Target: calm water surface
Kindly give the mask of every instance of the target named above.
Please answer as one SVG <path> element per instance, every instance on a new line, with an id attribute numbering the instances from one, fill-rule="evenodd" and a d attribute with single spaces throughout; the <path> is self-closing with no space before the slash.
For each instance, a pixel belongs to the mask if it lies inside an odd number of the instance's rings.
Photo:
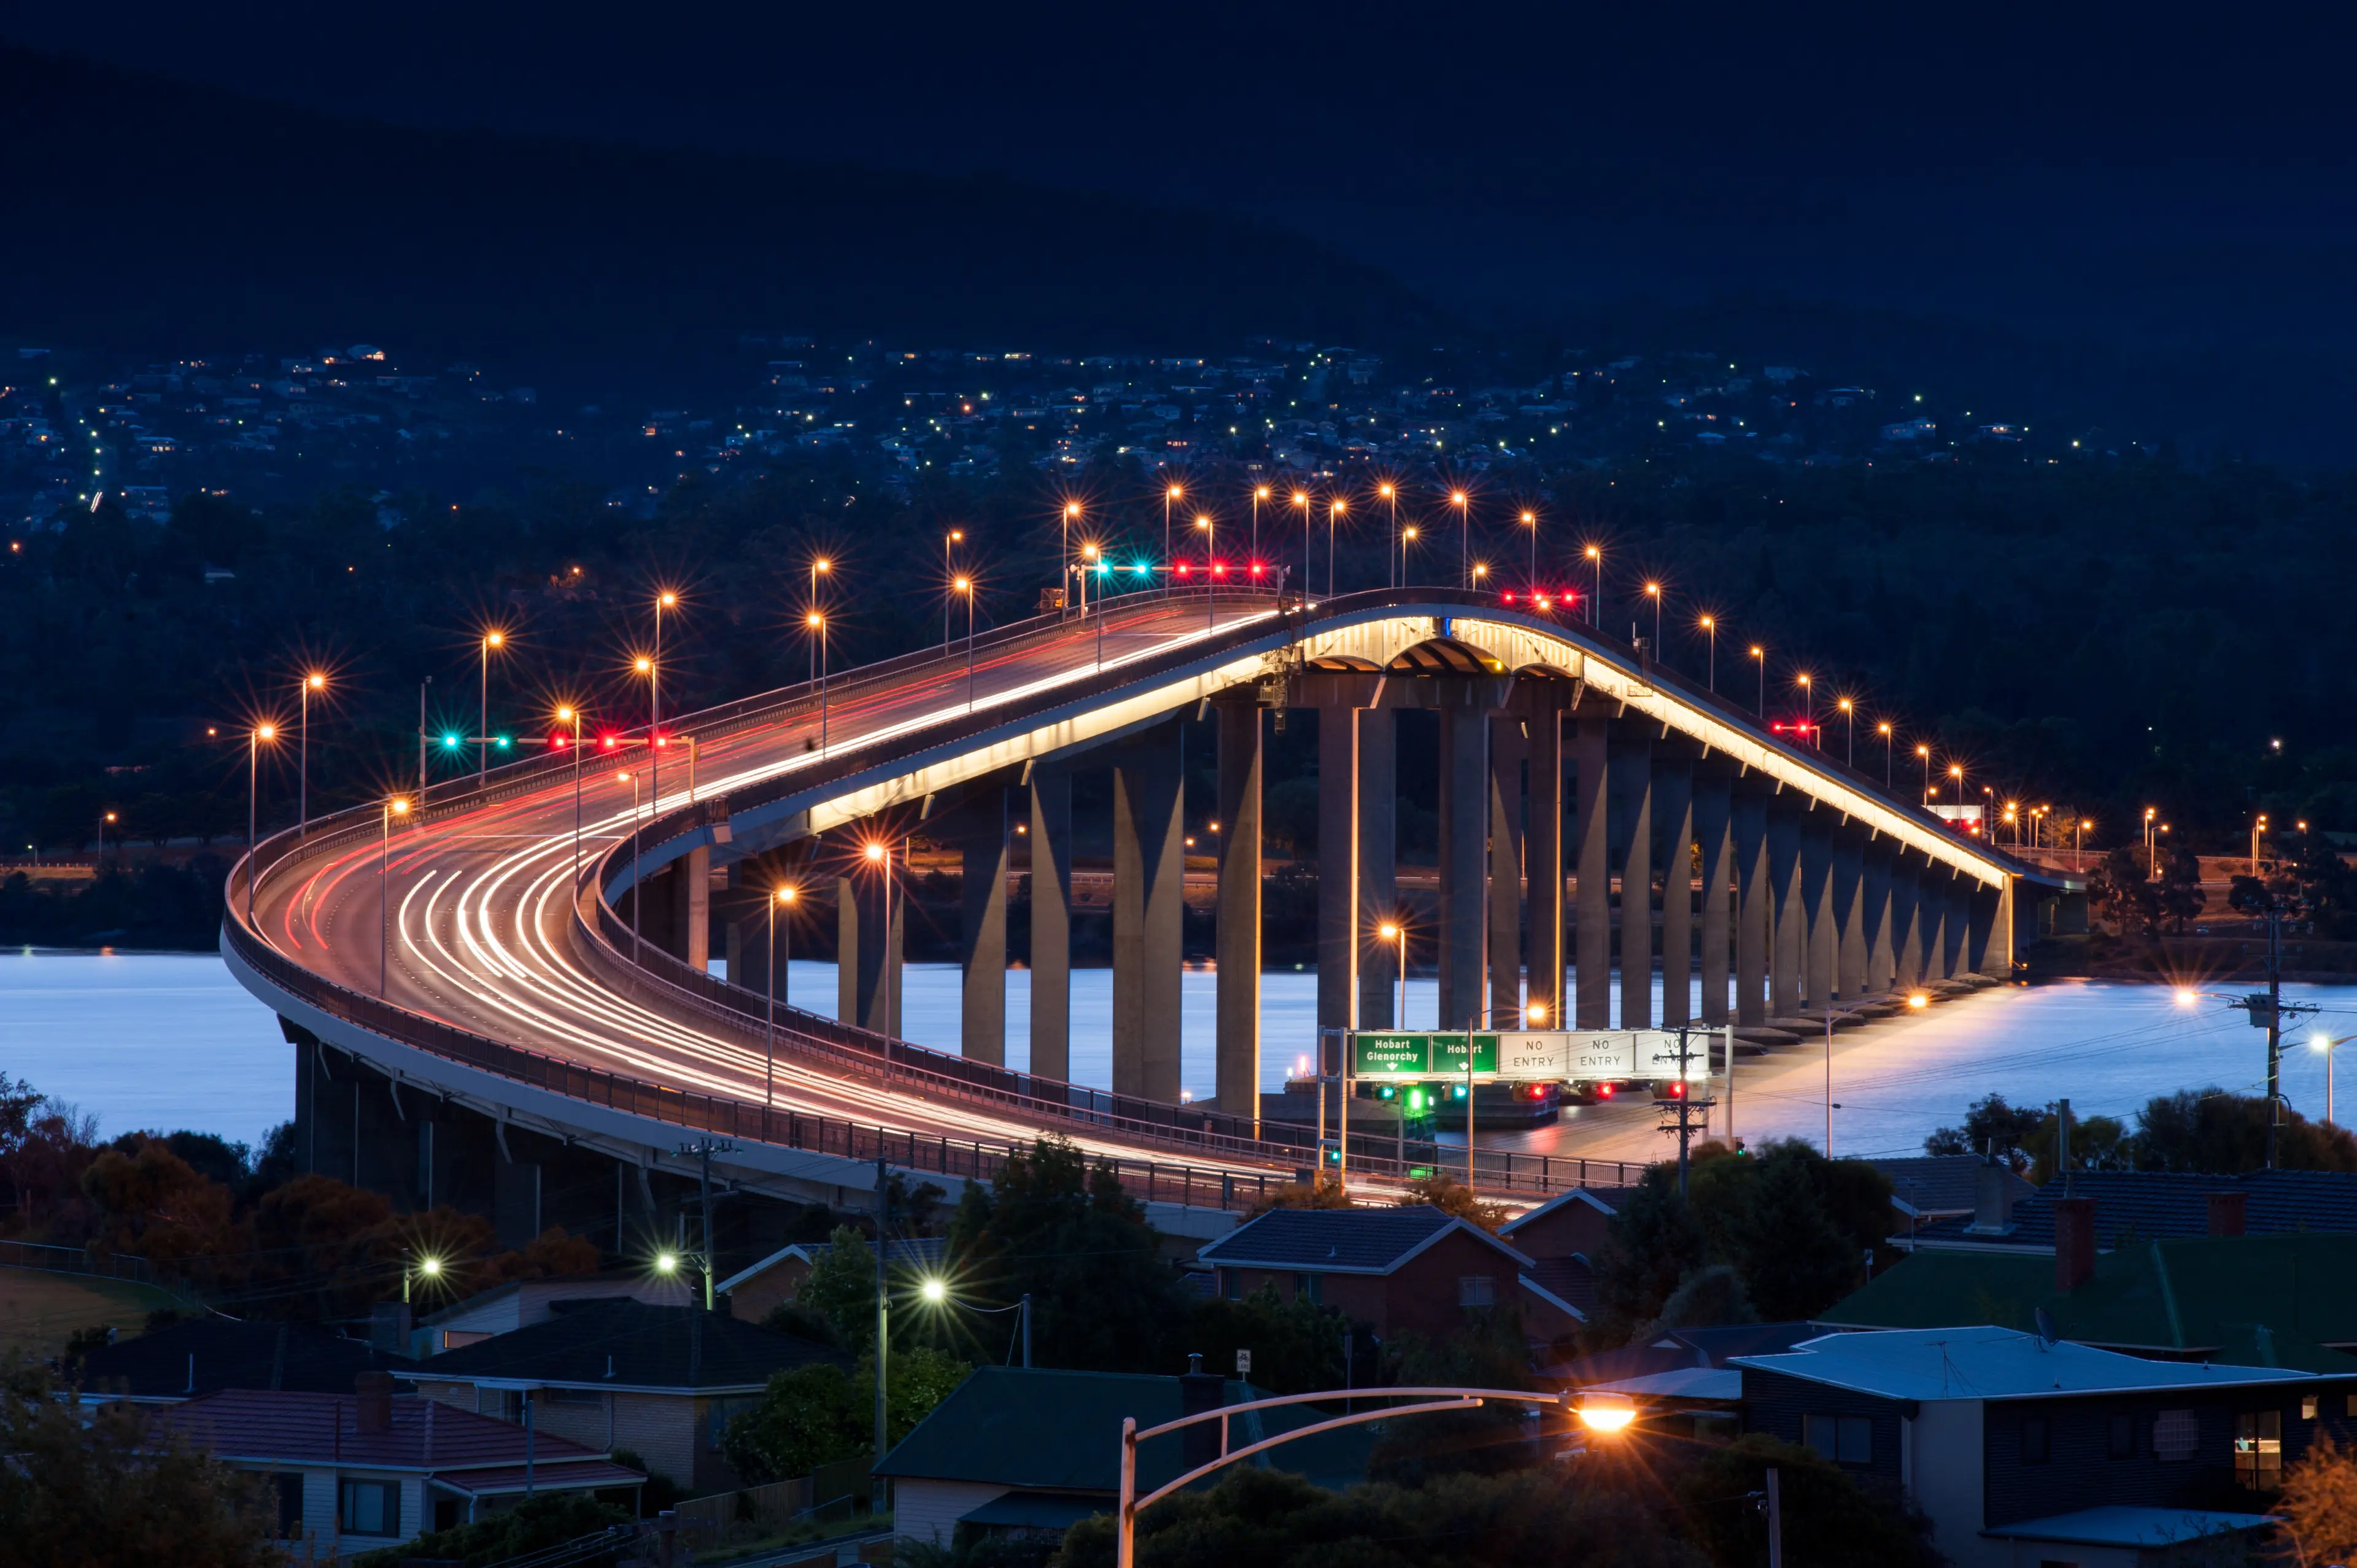
<path id="1" fill-rule="evenodd" d="M 2212 1083 L 2248 1092 L 2263 1081 L 2265 1036 L 2216 999 L 2181 1009 L 2165 987 L 2068 983 L 1984 993 L 1901 1022 L 1838 1036 L 1833 1069 L 1836 1153 L 1913 1153 L 1931 1128 L 1960 1120 L 1968 1101 L 1993 1090 L 2032 1104 L 2068 1095 L 2079 1114 L 2127 1114 L 2158 1092 Z M 237 986 L 215 955 L 70 952 L 27 949 L 0 953 L 0 1071 L 99 1116 L 103 1132 L 190 1127 L 251 1143 L 293 1113 L 293 1054 L 272 1015 Z M 1787 1134 L 1823 1139 L 1824 1090 L 1823 1052 L 1803 1048 L 1745 1062 L 1738 1097 L 1738 1132 L 1749 1139 Z M 2357 988 L 2286 986 L 2287 995 L 2325 1009 L 2291 1034 L 2284 1080 L 2294 1107 L 2310 1117 L 2324 1113 L 2324 1054 L 2306 1045 L 2310 1034 L 2357 1034 Z M 1275 1090 L 1313 1039 L 1315 973 L 1283 970 L 1263 976 L 1264 1088 Z M 1515 1146 L 1641 1157 L 1663 1146 L 1647 1112 L 1626 1104 L 1572 1115 L 1557 1127 L 1507 1134 Z M 1111 974 L 1100 968 L 1073 972 L 1073 1076 L 1085 1084 L 1110 1085 Z M 955 1051 L 959 1016 L 957 966 L 909 964 L 906 972 L 907 1034 L 920 1044 Z M 1199 1098 L 1211 1091 L 1216 975 L 1190 969 L 1182 979 L 1184 1083 Z M 786 985 L 791 1000 L 832 1016 L 836 988 L 834 965 L 794 961 Z M 1028 972 L 1008 975 L 1008 1063 L 1028 1066 Z M 1428 1026 L 1437 1001 L 1434 982 L 1410 980 L 1407 1019 Z"/>

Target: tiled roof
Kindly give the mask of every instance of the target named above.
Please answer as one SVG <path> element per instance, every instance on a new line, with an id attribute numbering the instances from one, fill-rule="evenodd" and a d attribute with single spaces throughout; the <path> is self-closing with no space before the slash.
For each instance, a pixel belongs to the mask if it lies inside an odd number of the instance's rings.
<path id="1" fill-rule="evenodd" d="M 208 1394 L 156 1412 L 157 1426 L 186 1437 L 192 1444 L 225 1458 L 440 1472 L 523 1465 L 527 1434 L 521 1426 L 412 1396 L 392 1398 L 390 1430 L 380 1434 L 359 1431 L 357 1396 L 305 1392 L 231 1390 Z M 559 1467 L 576 1461 L 603 1460 L 603 1455 L 542 1431 L 533 1437 L 534 1467 Z"/>
<path id="2" fill-rule="evenodd" d="M 432 1326 L 459 1316 L 471 1315 L 504 1298 L 521 1295 L 543 1305 L 619 1299 L 686 1302 L 691 1286 L 686 1279 L 651 1279 L 641 1273 L 615 1271 L 600 1273 L 512 1280 L 474 1294 L 417 1319 L 421 1326 Z"/>
<path id="3" fill-rule="evenodd" d="M 2249 1364 L 2301 1368 L 2320 1372 L 2357 1373 L 2357 1359 L 2324 1347 L 2357 1344 L 2357 1235 L 2314 1233 L 2218 1238 L 2200 1237 L 2136 1242 L 2096 1257 L 2094 1277 L 2072 1293 L 2057 1292 L 2052 1256 L 2038 1252 L 1921 1250 L 1822 1315 L 1826 1326 L 1915 1328 L 1974 1321 L 2018 1330 L 2031 1330 L 2042 1306 L 2062 1337 L 2116 1348 L 2210 1355 Z"/>
<path id="4" fill-rule="evenodd" d="M 525 1492 L 528 1487 L 538 1490 L 551 1487 L 552 1475 L 535 1451 L 535 1463 L 529 1470 L 522 1464 L 496 1468 L 435 1472 L 433 1480 L 451 1489 L 479 1496 Z M 646 1476 L 604 1459 L 567 1463 L 552 1474 L 565 1489 L 620 1487 L 643 1485 Z"/>
<path id="5" fill-rule="evenodd" d="M 1536 1207 L 1511 1219 L 1500 1227 L 1499 1234 L 1510 1240 L 1534 1222 L 1568 1205 L 1580 1204 L 1593 1208 L 1609 1215 L 1616 1213 L 1628 1194 L 1635 1189 L 1628 1187 L 1582 1187 L 1563 1193 Z"/>
<path id="6" fill-rule="evenodd" d="M 1199 1251 L 1199 1261 L 1216 1264 L 1329 1273 L 1386 1274 L 1451 1230 L 1462 1229 L 1527 1270 L 1532 1261 L 1486 1231 L 1428 1205 L 1329 1209 L 1280 1208 L 1268 1211 Z"/>
<path id="7" fill-rule="evenodd" d="M 1577 1256 L 1539 1259 L 1525 1273 L 1534 1284 L 1577 1312 L 1583 1319 L 1592 1316 L 1597 1288 L 1594 1271 L 1584 1258 Z"/>
<path id="8" fill-rule="evenodd" d="M 2247 1194 L 2246 1229 L 2252 1234 L 2296 1231 L 2357 1232 L 2357 1173 L 2303 1171 L 2258 1171 L 2232 1176 L 2151 1172 L 2081 1172 L 2070 1177 L 2071 1197 L 2094 1199 L 2098 1247 L 2113 1248 L 2125 1232 L 2135 1239 L 2201 1236 L 2208 1232 L 2208 1195 L 2222 1191 Z M 1917 1245 L 1993 1244 L 2048 1250 L 2053 1248 L 2053 1200 L 2065 1196 L 2060 1177 L 2013 1206 L 2011 1230 L 2000 1239 L 1968 1236 L 1969 1216 L 1923 1226 L 1916 1233 Z"/>
<path id="9" fill-rule="evenodd" d="M 414 1362 L 313 1326 L 208 1317 L 180 1322 L 88 1351 L 80 1363 L 80 1378 L 88 1394 L 119 1394 L 140 1400 L 180 1399 L 224 1389 L 281 1390 L 349 1393 L 361 1371 L 405 1371 Z"/>
<path id="10" fill-rule="evenodd" d="M 2164 1361 L 2121 1354 L 2064 1340 L 2049 1346 L 2035 1336 L 1999 1328 L 1943 1326 L 1871 1333 L 1835 1333 L 1807 1340 L 1785 1353 L 1738 1358 L 1734 1363 L 1748 1372 L 1770 1372 L 1894 1400 L 2042 1398 L 2082 1393 L 2210 1388 L 2305 1381 L 2311 1373 L 2234 1365 Z"/>
<path id="11" fill-rule="evenodd" d="M 716 1289 L 725 1293 L 791 1258 L 815 1266 L 832 1252 L 833 1242 L 803 1242 L 786 1246 L 716 1284 Z M 947 1255 L 948 1240 L 938 1237 L 892 1239 L 886 1247 L 886 1262 L 889 1267 L 923 1269 L 938 1266 Z"/>
<path id="12" fill-rule="evenodd" d="M 435 1356 L 404 1375 L 414 1380 L 528 1382 L 619 1388 L 707 1391 L 760 1387 L 776 1371 L 821 1361 L 842 1361 L 837 1353 L 823 1346 L 736 1319 L 727 1314 L 619 1301 L 589 1304 L 544 1322 Z M 703 1319 L 700 1354 L 692 1343 L 695 1318 Z"/>
<path id="13" fill-rule="evenodd" d="M 1866 1161 L 1890 1180 L 1893 1198 L 1921 1214 L 1970 1215 L 1975 1208 L 1978 1168 L 1985 1163 L 1975 1155 L 1880 1157 Z M 2007 1169 L 2005 1177 L 2017 1206 L 2038 1191 L 2034 1185 Z"/>

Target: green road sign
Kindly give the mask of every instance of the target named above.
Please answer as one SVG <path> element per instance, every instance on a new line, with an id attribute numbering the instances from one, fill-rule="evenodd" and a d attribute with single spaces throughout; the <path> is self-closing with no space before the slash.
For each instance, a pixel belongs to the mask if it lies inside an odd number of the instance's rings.
<path id="1" fill-rule="evenodd" d="M 1415 1078 L 1467 1073 L 1468 1035 L 1461 1033 L 1426 1033 L 1354 1032 L 1351 1037 L 1351 1074 L 1360 1078 Z M 1500 1038 L 1496 1034 L 1471 1035 L 1472 1071 L 1477 1076 L 1494 1075 L 1499 1071 Z"/>

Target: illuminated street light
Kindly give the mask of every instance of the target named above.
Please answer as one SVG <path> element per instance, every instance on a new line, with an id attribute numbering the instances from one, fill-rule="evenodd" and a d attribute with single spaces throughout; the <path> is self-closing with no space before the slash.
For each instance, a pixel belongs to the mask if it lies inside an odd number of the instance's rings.
<path id="1" fill-rule="evenodd" d="M 1591 625 L 1600 629 L 1601 580 L 1601 553 L 1599 544 L 1590 542 L 1585 546 L 1585 555 L 1595 566 L 1595 591 L 1591 605 L 1590 618 Z"/>
<path id="2" fill-rule="evenodd" d="M 299 684 L 301 711 L 298 731 L 298 835 L 307 831 L 307 724 L 309 702 L 314 692 L 324 692 L 327 682 L 326 674 L 316 671 L 308 673 Z"/>
<path id="3" fill-rule="evenodd" d="M 258 863 L 255 858 L 258 819 L 258 748 L 261 744 L 274 742 L 277 733 L 275 725 L 264 723 L 255 725 L 250 734 L 249 751 L 249 830 L 247 846 L 246 916 L 250 925 L 253 918 L 254 885 L 258 877 Z"/>
<path id="4" fill-rule="evenodd" d="M 389 967 L 389 926 L 391 907 L 389 870 L 390 825 L 395 816 L 407 816 L 411 803 L 406 798 L 393 797 L 384 803 L 382 819 L 380 884 L 380 1000 L 386 996 Z"/>
<path id="5" fill-rule="evenodd" d="M 1652 600 L 1654 611 L 1654 635 L 1651 648 L 1652 657 L 1658 661 L 1661 656 L 1661 622 L 1663 594 L 1662 586 L 1657 581 L 1648 581 L 1643 587 L 1643 593 Z"/>
<path id="6" fill-rule="evenodd" d="M 773 1100 L 776 1016 L 780 961 L 777 930 L 777 916 L 780 908 L 791 909 L 798 898 L 798 887 L 784 885 L 768 900 L 769 935 L 766 966 L 768 979 L 767 1055 L 765 1061 L 764 1106 L 770 1106 Z M 791 963 L 791 924 L 789 920 L 786 963 Z"/>
<path id="7" fill-rule="evenodd" d="M 1608 1436 L 1620 1434 L 1633 1423 L 1637 1413 L 1632 1401 L 1626 1395 L 1591 1393 L 1584 1396 L 1577 1412 L 1583 1424 L 1592 1433 Z"/>
<path id="8" fill-rule="evenodd" d="M 1765 677 L 1764 647 L 1755 644 L 1749 647 L 1749 656 L 1753 658 L 1758 668 L 1758 689 L 1757 710 L 1759 719 L 1764 723 L 1764 697 Z"/>
<path id="9" fill-rule="evenodd" d="M 480 639 L 480 668 L 479 748 L 479 788 L 487 778 L 488 754 L 490 734 L 488 719 L 488 668 L 490 657 L 505 647 L 506 639 L 503 631 L 493 629 L 486 632 Z"/>

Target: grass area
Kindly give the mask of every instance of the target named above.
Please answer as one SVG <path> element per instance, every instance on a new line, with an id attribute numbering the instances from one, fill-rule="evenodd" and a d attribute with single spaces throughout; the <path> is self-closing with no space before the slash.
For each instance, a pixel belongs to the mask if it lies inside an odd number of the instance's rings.
<path id="1" fill-rule="evenodd" d="M 70 1334 L 95 1326 L 113 1326 L 124 1336 L 139 1333 L 149 1311 L 175 1305 L 167 1292 L 128 1282 L 52 1273 L 13 1266 L 0 1266 L 0 1350 L 24 1350 L 46 1357 L 61 1353 Z"/>
<path id="2" fill-rule="evenodd" d="M 748 1522 L 735 1526 L 719 1540 L 698 1543 L 696 1561 L 718 1568 L 752 1559 L 767 1559 L 783 1551 L 804 1547 L 814 1551 L 823 1545 L 891 1529 L 893 1516 L 889 1509 L 872 1515 L 843 1516 L 826 1521 L 804 1520 L 782 1530 L 766 1530 Z"/>

